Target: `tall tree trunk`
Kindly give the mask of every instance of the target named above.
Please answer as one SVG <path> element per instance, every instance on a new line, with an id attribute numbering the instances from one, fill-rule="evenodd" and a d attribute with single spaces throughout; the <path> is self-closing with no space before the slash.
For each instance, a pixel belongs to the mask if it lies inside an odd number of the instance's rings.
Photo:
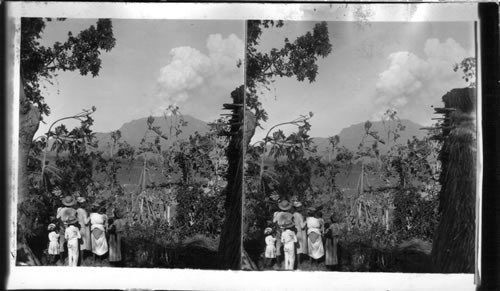
<path id="1" fill-rule="evenodd" d="M 225 219 L 221 235 L 219 246 L 219 255 L 220 265 L 222 269 L 228 269 L 239 270 L 241 267 L 241 258 L 242 254 L 241 243 L 243 183 L 244 152 L 250 141 L 255 130 L 255 119 L 252 114 L 244 109 L 244 87 L 242 86 L 232 92 L 233 104 L 224 105 L 226 109 L 231 109 L 234 115 L 230 122 L 231 128 L 229 133 L 230 141 L 225 153 L 228 159 L 227 184 L 225 191 L 226 198 L 225 205 Z"/>
<path id="2" fill-rule="evenodd" d="M 446 107 L 456 109 L 446 113 L 447 120 L 445 126 L 452 126 L 444 129 L 442 134 L 446 137 L 440 154 L 440 160 L 442 164 L 442 172 L 440 178 L 440 182 L 442 186 L 439 197 L 441 217 L 433 240 L 432 259 L 435 271 L 443 273 L 473 273 L 475 261 L 474 251 L 475 235 L 476 169 L 476 126 L 475 117 L 476 97 L 474 88 L 465 88 L 461 89 L 454 89 L 442 97 Z"/>
<path id="3" fill-rule="evenodd" d="M 27 197 L 28 181 L 28 172 L 27 174 L 28 158 L 29 152 L 31 147 L 34 135 L 38 129 L 41 119 L 40 110 L 27 100 L 23 86 L 24 82 L 21 76 L 20 89 L 20 97 L 19 126 L 19 147 L 18 151 L 19 155 L 18 166 L 18 175 L 19 179 L 18 186 L 18 204 L 22 202 Z"/>

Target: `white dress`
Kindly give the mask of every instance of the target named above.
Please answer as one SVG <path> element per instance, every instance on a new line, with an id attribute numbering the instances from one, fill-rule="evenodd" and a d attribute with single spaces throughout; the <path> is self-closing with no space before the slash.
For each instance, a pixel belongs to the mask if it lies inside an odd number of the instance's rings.
<path id="1" fill-rule="evenodd" d="M 54 231 L 51 231 L 48 236 L 49 237 L 49 241 L 48 254 L 51 255 L 58 255 L 60 254 L 59 245 L 59 237 L 60 235 Z"/>
<path id="2" fill-rule="evenodd" d="M 105 233 L 107 225 L 107 216 L 104 214 L 94 213 L 90 213 L 91 232 L 91 236 L 92 252 L 97 255 L 101 256 L 108 252 L 108 245 L 106 239 Z"/>
<path id="3" fill-rule="evenodd" d="M 308 228 L 307 232 L 308 238 L 308 252 L 310 257 L 314 259 L 318 259 L 324 256 L 324 248 L 321 236 L 323 231 L 323 223 L 322 219 L 318 219 L 313 217 L 307 217 L 306 222 Z"/>
<path id="4" fill-rule="evenodd" d="M 275 244 L 276 240 L 272 235 L 268 235 L 265 239 L 266 244 L 265 257 L 268 258 L 276 258 L 276 248 Z"/>

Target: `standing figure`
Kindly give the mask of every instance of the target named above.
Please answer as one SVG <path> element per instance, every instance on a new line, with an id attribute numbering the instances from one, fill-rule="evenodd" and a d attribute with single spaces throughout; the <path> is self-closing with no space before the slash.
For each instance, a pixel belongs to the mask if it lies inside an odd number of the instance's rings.
<path id="1" fill-rule="evenodd" d="M 267 227 L 264 231 L 265 236 L 266 234 L 265 240 L 266 244 L 265 255 L 265 267 L 272 267 L 273 265 L 273 261 L 275 260 L 276 256 L 276 247 L 275 242 L 276 244 L 276 239 L 273 235 L 273 231 L 271 227 Z"/>
<path id="2" fill-rule="evenodd" d="M 338 245 L 339 239 L 343 225 L 337 221 L 336 216 L 333 214 L 330 218 L 331 224 L 326 231 L 325 235 L 326 239 L 325 246 L 325 265 L 332 270 L 338 270 L 340 265 L 340 258 L 339 254 Z"/>
<path id="3" fill-rule="evenodd" d="M 284 230 L 284 226 L 293 223 L 293 215 L 288 211 L 292 208 L 292 204 L 286 200 L 284 200 L 278 203 L 278 207 L 281 211 L 275 212 L 273 218 L 273 223 L 276 223 L 278 227 L 276 234 L 277 241 L 276 248 L 277 253 L 276 253 L 278 261 L 281 261 L 282 252 L 281 251 L 282 246 L 281 241 L 281 235 Z"/>
<path id="4" fill-rule="evenodd" d="M 283 227 L 286 229 L 282 232 L 281 241 L 283 243 L 284 247 L 284 253 L 285 257 L 284 262 L 284 269 L 287 270 L 293 270 L 294 268 L 295 256 L 295 245 L 297 241 L 297 238 L 295 232 L 291 229 L 295 226 L 291 223 Z"/>
<path id="5" fill-rule="evenodd" d="M 81 240 L 80 249 L 80 256 L 83 263 L 84 257 L 84 251 L 91 251 L 90 224 L 90 219 L 87 212 L 85 208 L 86 204 L 86 199 L 83 197 L 79 197 L 76 199 L 78 204 L 77 212 L 77 216 L 80 227 Z"/>
<path id="6" fill-rule="evenodd" d="M 115 209 L 114 214 L 114 219 L 109 228 L 109 261 L 118 264 L 122 261 L 122 246 L 121 242 L 123 233 L 125 231 L 126 221 L 122 216 L 121 212 Z"/>
<path id="7" fill-rule="evenodd" d="M 48 229 L 49 233 L 48 235 L 49 241 L 48 252 L 50 264 L 54 264 L 56 261 L 57 256 L 60 254 L 59 243 L 59 237 L 61 236 L 57 232 L 56 224 L 52 223 L 48 225 Z"/>
<path id="8" fill-rule="evenodd" d="M 77 266 L 79 254 L 79 240 L 81 237 L 78 225 L 78 222 L 75 217 L 75 219 L 68 222 L 68 226 L 65 231 L 65 239 L 67 240 L 68 248 L 68 266 Z"/>
<path id="9" fill-rule="evenodd" d="M 295 224 L 295 228 L 297 232 L 298 247 L 297 248 L 297 268 L 303 258 L 301 257 L 306 257 L 308 253 L 307 240 L 306 223 L 302 214 L 301 215 L 302 203 L 296 200 L 293 204 L 294 208 L 293 219 Z"/>
<path id="10" fill-rule="evenodd" d="M 324 249 L 322 239 L 322 235 L 324 230 L 323 219 L 319 217 L 319 213 L 317 211 L 311 210 L 310 215 L 306 220 L 308 240 L 308 251 L 310 259 L 314 262 L 318 264 L 318 260 L 324 256 Z"/>
<path id="11" fill-rule="evenodd" d="M 91 237 L 92 251 L 94 255 L 94 262 L 96 254 L 99 258 L 108 252 L 108 245 L 106 239 L 106 234 L 108 223 L 108 217 L 105 213 L 105 209 L 99 207 L 99 205 L 94 204 L 94 212 L 90 213 L 91 233 Z"/>
<path id="12" fill-rule="evenodd" d="M 75 207 L 76 201 L 74 197 L 70 195 L 66 195 L 61 201 L 63 206 L 58 208 L 56 218 L 60 220 L 60 228 L 59 232 L 62 234 L 65 234 L 66 229 L 68 226 L 70 221 L 76 220 L 77 214 Z M 65 239 L 65 235 L 60 235 L 59 240 L 60 254 L 60 258 L 63 264 L 65 259 L 64 254 L 66 249 L 65 246 L 66 241 Z"/>

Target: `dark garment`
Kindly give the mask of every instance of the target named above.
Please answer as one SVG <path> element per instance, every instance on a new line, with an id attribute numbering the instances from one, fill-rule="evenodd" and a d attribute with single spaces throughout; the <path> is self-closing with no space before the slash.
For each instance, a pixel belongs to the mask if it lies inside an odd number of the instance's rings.
<path id="1" fill-rule="evenodd" d="M 122 261 L 122 255 L 121 244 L 122 234 L 124 230 L 125 226 L 125 220 L 121 219 L 116 219 L 113 223 L 110 229 L 109 246 L 109 261 L 112 262 L 117 262 Z"/>
<path id="2" fill-rule="evenodd" d="M 335 223 L 331 225 L 330 226 L 327 231 L 325 246 L 325 265 L 330 266 L 339 264 L 338 247 L 339 238 L 341 227 L 341 225 Z"/>

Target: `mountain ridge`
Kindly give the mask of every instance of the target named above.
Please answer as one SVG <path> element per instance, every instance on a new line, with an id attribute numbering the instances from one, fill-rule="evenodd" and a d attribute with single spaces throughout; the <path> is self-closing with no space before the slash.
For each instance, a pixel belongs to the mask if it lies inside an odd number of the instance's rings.
<path id="1" fill-rule="evenodd" d="M 340 147 L 344 146 L 352 151 L 356 151 L 365 133 L 365 127 L 364 129 L 365 122 L 356 123 L 342 129 L 338 135 L 340 140 L 339 145 Z M 400 136 L 394 143 L 379 144 L 378 146 L 381 153 L 386 153 L 393 144 L 402 144 L 413 138 L 413 136 L 420 138 L 424 137 L 427 133 L 425 131 L 420 129 L 422 126 L 408 119 L 402 119 L 401 122 L 406 128 L 399 132 Z M 313 137 L 313 141 L 317 148 L 317 153 L 327 154 L 329 145 L 328 137 Z M 386 130 L 382 121 L 370 121 L 372 125 L 369 131 L 377 131 L 381 139 L 385 141 L 388 139 L 384 134 Z"/>
<path id="2" fill-rule="evenodd" d="M 163 116 L 153 116 L 154 120 L 153 126 L 158 126 L 161 132 L 168 137 L 168 140 L 160 139 L 160 143 L 162 147 L 170 145 L 176 140 L 187 139 L 196 132 L 203 134 L 209 131 L 209 124 L 189 115 L 182 115 L 183 120 L 187 122 L 187 126 L 181 126 L 182 132 L 177 136 L 175 136 L 175 125 L 176 123 L 175 116 L 169 116 L 166 118 Z M 139 146 L 148 129 L 147 121 L 149 117 L 142 117 L 144 118 L 135 119 L 125 123 L 119 128 L 121 135 L 121 140 L 126 142 L 132 146 L 137 147 Z M 109 132 L 96 132 L 95 135 L 98 141 L 99 147 L 101 149 L 107 146 L 107 144 L 111 142 L 111 135 L 113 131 Z M 156 138 L 156 133 L 151 133 L 150 138 Z"/>
<path id="3" fill-rule="evenodd" d="M 158 126 L 165 135 L 170 136 L 168 140 L 161 139 L 162 147 L 172 144 L 175 140 L 182 139 L 187 139 L 196 132 L 203 134 L 209 131 L 209 124 L 189 115 L 183 115 L 183 119 L 187 122 L 187 126 L 181 127 L 182 132 L 176 137 L 174 132 L 170 132 L 171 126 L 175 124 L 175 117 L 171 116 L 164 118 L 163 116 L 155 117 L 153 125 Z M 119 129 L 122 135 L 121 140 L 126 142 L 135 147 L 138 147 L 147 129 L 147 121 L 148 117 L 144 117 L 129 121 L 123 124 Z M 343 146 L 355 152 L 365 132 L 364 126 L 366 122 L 361 122 L 353 124 L 342 129 L 338 134 L 340 139 L 339 146 Z M 402 119 L 401 123 L 407 128 L 399 133 L 401 135 L 395 143 L 401 145 L 414 137 L 421 138 L 425 136 L 426 132 L 420 129 L 422 126 L 408 119 Z M 327 137 L 311 137 L 314 143 L 317 147 L 317 153 L 321 155 L 328 154 L 329 142 Z M 103 150 L 111 140 L 111 132 L 96 132 L 96 137 L 99 143 L 99 148 Z M 370 121 L 372 124 L 370 131 L 377 131 L 379 135 L 382 139 L 386 140 L 384 125 L 381 121 Z M 380 151 L 385 154 L 391 145 L 385 144 L 379 144 Z M 150 138 L 154 138 L 157 135 L 153 133 Z"/>

